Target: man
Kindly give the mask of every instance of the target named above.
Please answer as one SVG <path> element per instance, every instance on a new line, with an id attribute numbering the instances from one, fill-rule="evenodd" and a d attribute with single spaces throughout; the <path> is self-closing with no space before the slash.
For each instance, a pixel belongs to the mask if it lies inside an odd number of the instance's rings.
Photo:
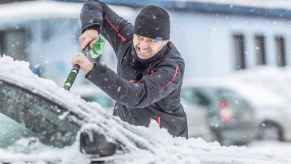
<path id="1" fill-rule="evenodd" d="M 130 123 L 136 125 L 148 126 L 152 120 L 155 120 L 161 128 L 166 128 L 171 135 L 176 136 L 188 137 L 187 126 L 187 119 L 180 101 L 180 93 L 184 70 L 184 61 L 173 43 L 169 41 L 170 37 L 170 20 L 167 11 L 157 6 L 148 6 L 142 9 L 136 18 L 134 27 L 124 19 L 119 16 L 104 3 L 97 0 L 90 0 L 85 2 L 81 13 L 82 33 L 80 37 L 80 44 L 82 49 L 89 45 L 92 46 L 98 39 L 100 34 L 107 39 L 115 51 L 118 61 L 117 70 L 117 74 L 105 66 L 99 63 L 94 64 L 85 57 L 81 55 L 74 57 L 72 63 L 80 65 L 80 67 L 86 74 L 86 78 L 99 87 L 116 101 L 116 103 L 113 114 Z"/>

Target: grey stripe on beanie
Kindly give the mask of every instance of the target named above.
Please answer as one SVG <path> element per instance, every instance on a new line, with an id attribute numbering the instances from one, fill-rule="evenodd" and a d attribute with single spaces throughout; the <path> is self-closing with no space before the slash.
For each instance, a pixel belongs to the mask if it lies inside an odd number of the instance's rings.
<path id="1" fill-rule="evenodd" d="M 139 35 L 155 39 L 168 40 L 170 39 L 170 20 L 169 15 L 166 10 L 157 6 L 151 5 L 143 8 L 137 16 L 135 23 L 134 32 Z"/>

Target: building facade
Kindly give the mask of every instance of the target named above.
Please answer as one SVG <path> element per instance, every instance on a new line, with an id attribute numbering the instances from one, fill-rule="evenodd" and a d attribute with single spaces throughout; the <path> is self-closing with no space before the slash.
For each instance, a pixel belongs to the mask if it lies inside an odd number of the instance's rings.
<path id="1" fill-rule="evenodd" d="M 118 1 L 109 0 L 111 4 L 118 4 L 117 12 L 132 22 L 140 8 L 148 4 L 157 4 L 162 6 L 170 11 L 171 19 L 171 39 L 177 46 L 186 61 L 186 77 L 205 77 L 222 76 L 237 70 L 246 69 L 262 65 L 269 65 L 281 67 L 287 66 L 291 64 L 291 49 L 290 45 L 291 37 L 291 9 L 287 8 L 286 4 L 279 6 L 274 5 L 270 7 L 262 4 L 245 3 L 245 1 L 237 1 L 237 3 L 219 3 L 213 0 L 177 1 L 136 1 L 133 3 L 124 0 Z M 1 54 L 7 54 L 16 58 L 29 61 L 34 65 L 47 65 L 47 71 L 52 67 L 51 61 L 55 61 L 69 65 L 69 58 L 77 52 L 79 48 L 78 43 L 78 37 L 80 34 L 80 27 L 79 18 L 81 3 L 70 3 L 47 1 L 37 1 L 33 2 L 25 2 L 17 4 L 8 4 L 0 5 L 0 50 Z M 112 50 L 108 50 L 106 53 L 110 54 L 109 61 L 114 57 Z M 55 64 L 59 65 L 58 70 L 64 69 L 63 64 Z M 58 73 L 51 71 L 50 75 L 54 75 Z"/>

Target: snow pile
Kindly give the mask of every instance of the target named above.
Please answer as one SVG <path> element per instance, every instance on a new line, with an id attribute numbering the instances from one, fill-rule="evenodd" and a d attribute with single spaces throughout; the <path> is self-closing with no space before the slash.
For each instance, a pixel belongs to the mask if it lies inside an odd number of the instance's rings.
<path id="1" fill-rule="evenodd" d="M 124 122 L 119 119 L 108 114 L 102 110 L 95 110 L 83 100 L 58 86 L 52 81 L 40 78 L 31 73 L 28 63 L 20 61 L 14 61 L 9 57 L 4 57 L 0 59 L 0 79 L 4 79 L 34 90 L 34 92 L 41 94 L 54 100 L 57 102 L 61 102 L 71 110 L 86 118 L 90 124 L 84 124 L 83 128 L 93 127 L 100 132 L 104 133 L 108 139 L 117 140 L 124 144 L 126 148 L 125 154 L 120 154 L 118 158 L 114 163 L 130 164 L 146 164 L 155 163 L 164 164 L 168 163 L 187 164 L 228 163 L 248 164 L 252 163 L 269 164 L 286 164 L 291 163 L 291 160 L 285 151 L 278 149 L 278 152 L 271 151 L 250 148 L 246 147 L 224 147 L 215 142 L 213 143 L 208 143 L 203 140 L 191 138 L 187 140 L 179 137 L 174 138 L 169 135 L 164 128 L 161 130 L 154 126 L 150 128 L 132 126 Z M 25 161 L 31 161 L 37 163 L 44 163 L 40 161 L 60 160 L 64 163 L 88 163 L 88 158 L 78 152 L 78 145 L 77 143 L 72 146 L 64 149 L 47 148 L 39 147 L 34 154 L 25 154 L 13 153 L 12 149 L 4 150 L 0 150 L 0 161 L 10 161 L 18 163 Z"/>

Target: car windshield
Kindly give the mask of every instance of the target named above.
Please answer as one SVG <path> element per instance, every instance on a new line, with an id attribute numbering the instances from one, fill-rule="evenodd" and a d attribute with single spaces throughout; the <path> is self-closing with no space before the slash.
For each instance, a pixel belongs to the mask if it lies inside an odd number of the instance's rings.
<path id="1" fill-rule="evenodd" d="M 11 145 L 16 141 L 23 138 L 33 137 L 38 139 L 41 143 L 49 146 L 58 147 L 62 147 L 71 145 L 75 141 L 76 135 L 80 127 L 79 125 L 73 122 L 71 118 L 73 116 L 67 110 L 59 105 L 35 93 L 30 92 L 30 91 L 2 81 L 0 81 L 0 147 L 4 148 Z"/>

